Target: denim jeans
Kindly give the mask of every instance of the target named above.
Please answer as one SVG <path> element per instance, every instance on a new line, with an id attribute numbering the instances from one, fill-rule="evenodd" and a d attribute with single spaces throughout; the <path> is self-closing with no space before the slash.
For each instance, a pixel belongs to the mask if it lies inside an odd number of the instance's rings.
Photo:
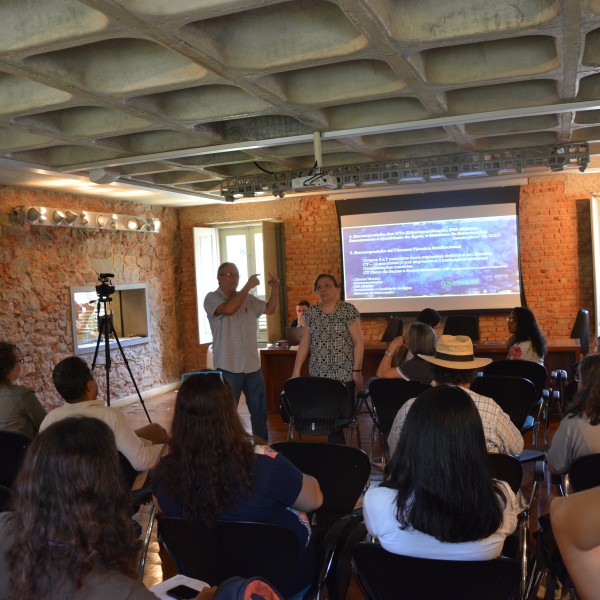
<path id="1" fill-rule="evenodd" d="M 232 387 L 234 397 L 237 403 L 243 390 L 251 419 L 252 434 L 256 436 L 268 441 L 266 397 L 264 383 L 261 370 L 250 373 L 235 373 L 227 371 L 223 369 L 217 369 L 223 373 L 223 377 Z"/>

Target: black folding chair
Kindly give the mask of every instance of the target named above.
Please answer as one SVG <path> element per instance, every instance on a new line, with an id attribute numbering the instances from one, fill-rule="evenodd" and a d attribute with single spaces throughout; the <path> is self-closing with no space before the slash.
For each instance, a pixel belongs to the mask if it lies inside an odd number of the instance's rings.
<path id="1" fill-rule="evenodd" d="M 272 448 L 281 453 L 301 471 L 316 478 L 323 494 L 323 505 L 311 515 L 312 524 L 322 529 L 327 529 L 342 517 L 352 513 L 369 480 L 371 466 L 368 456 L 363 450 L 353 447 L 327 443 L 319 443 L 287 441 L 270 444 Z"/>
<path id="2" fill-rule="evenodd" d="M 321 436 L 328 435 L 345 427 L 349 428 L 347 444 L 351 444 L 352 435 L 356 420 L 356 411 L 354 404 L 350 405 L 348 390 L 344 384 L 336 380 L 318 377 L 300 377 L 288 379 L 284 385 L 284 392 L 281 398 L 282 405 L 290 418 L 287 438 L 292 439 L 294 430 L 301 441 L 303 435 Z M 353 413 L 346 418 L 341 418 L 344 410 Z"/>
<path id="3" fill-rule="evenodd" d="M 279 525 L 253 522 L 218 521 L 214 528 L 208 530 L 198 520 L 167 517 L 158 520 L 159 539 L 173 560 L 178 573 L 207 582 L 210 586 L 217 585 L 232 576 L 248 577 L 259 576 L 264 578 L 282 593 L 286 593 L 287 586 L 294 571 L 300 552 L 300 544 L 295 532 Z"/>
<path id="4" fill-rule="evenodd" d="M 470 390 L 493 399 L 510 418 L 513 424 L 523 433 L 535 428 L 535 419 L 531 414 L 539 398 L 538 390 L 530 380 L 513 376 L 501 376 L 486 375 L 475 379 L 470 386 Z"/>
<path id="5" fill-rule="evenodd" d="M 402 379 L 381 379 L 373 379 L 369 385 L 369 393 L 373 409 L 372 413 L 373 421 L 373 427 L 371 436 L 370 455 L 371 461 L 376 434 L 379 434 L 382 448 L 383 460 L 389 459 L 389 448 L 387 440 L 397 413 L 408 400 L 417 396 L 422 392 L 430 388 L 428 385 L 414 381 L 409 381 Z"/>
<path id="6" fill-rule="evenodd" d="M 530 380 L 534 385 L 538 393 L 538 399 L 537 403 L 538 409 L 535 418 L 533 433 L 534 437 L 534 445 L 536 449 L 539 448 L 539 424 L 543 419 L 544 425 L 544 449 L 549 448 L 549 422 L 551 405 L 554 404 L 560 408 L 560 397 L 559 393 L 553 393 L 547 386 L 548 375 L 546 369 L 543 365 L 532 361 L 522 360 L 510 360 L 506 359 L 492 362 L 483 369 L 484 376 L 512 376 L 519 377 Z"/>
<path id="7" fill-rule="evenodd" d="M 355 546 L 353 554 L 353 564 L 366 598 L 371 600 L 515 600 L 518 596 L 520 577 L 520 567 L 518 562 L 508 558 L 502 558 L 486 561 L 461 561 L 437 560 L 409 557 L 390 553 L 377 544 L 362 542 Z"/>
<path id="8" fill-rule="evenodd" d="M 0 485 L 11 488 L 20 468 L 27 449 L 32 440 L 24 434 L 10 430 L 3 430 L 0 430 L 0 455 L 2 459 L 0 462 Z"/>

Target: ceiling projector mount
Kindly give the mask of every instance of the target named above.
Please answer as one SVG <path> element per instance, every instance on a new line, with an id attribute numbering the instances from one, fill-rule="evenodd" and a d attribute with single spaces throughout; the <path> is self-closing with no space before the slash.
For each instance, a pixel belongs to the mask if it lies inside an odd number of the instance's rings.
<path id="1" fill-rule="evenodd" d="M 399 159 L 360 164 L 329 167 L 326 171 L 321 166 L 320 135 L 317 131 L 315 135 L 315 164 L 307 176 L 299 171 L 246 176 L 224 179 L 221 185 L 221 195 L 230 203 L 239 198 L 271 195 L 281 198 L 287 193 L 312 193 L 319 190 L 334 190 L 437 182 L 520 174 L 536 174 L 576 169 L 584 173 L 589 163 L 589 146 L 586 142 L 483 151 L 473 151 L 437 156 Z"/>

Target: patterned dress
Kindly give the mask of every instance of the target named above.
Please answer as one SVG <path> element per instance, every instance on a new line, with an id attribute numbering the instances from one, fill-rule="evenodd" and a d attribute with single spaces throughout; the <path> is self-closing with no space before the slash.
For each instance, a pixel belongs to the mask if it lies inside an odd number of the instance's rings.
<path id="1" fill-rule="evenodd" d="M 316 305 L 308 309 L 303 316 L 310 330 L 311 340 L 309 370 L 311 376 L 332 378 L 343 383 L 352 381 L 352 371 L 354 356 L 354 345 L 349 330 L 349 325 L 361 315 L 352 304 L 340 301 L 332 313 L 328 314 L 323 312 L 320 305 Z"/>

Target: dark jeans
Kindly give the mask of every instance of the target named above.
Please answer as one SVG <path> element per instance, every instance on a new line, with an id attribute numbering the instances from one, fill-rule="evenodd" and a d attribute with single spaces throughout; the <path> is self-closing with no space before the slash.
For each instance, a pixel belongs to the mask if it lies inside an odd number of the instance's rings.
<path id="1" fill-rule="evenodd" d="M 225 380 L 229 383 L 232 388 L 235 400 L 239 403 L 239 398 L 243 390 L 251 419 L 252 435 L 262 438 L 266 443 L 268 439 L 266 396 L 262 373 L 260 369 L 252 373 L 234 373 L 221 369 L 217 369 L 222 372 Z"/>

